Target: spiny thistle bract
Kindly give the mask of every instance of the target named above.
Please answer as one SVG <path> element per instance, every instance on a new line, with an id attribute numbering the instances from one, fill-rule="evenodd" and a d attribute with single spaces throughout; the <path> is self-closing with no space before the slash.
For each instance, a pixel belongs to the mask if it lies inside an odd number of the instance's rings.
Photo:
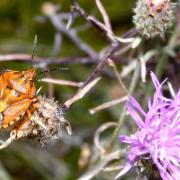
<path id="1" fill-rule="evenodd" d="M 174 14 L 176 6 L 176 4 L 171 2 L 169 1 L 171 0 L 138 0 L 134 9 L 134 13 L 135 13 L 133 17 L 133 21 L 135 25 L 137 30 L 144 36 L 147 38 L 151 38 L 155 36 L 159 35 L 162 37 L 163 37 L 165 32 L 167 31 L 169 27 L 171 27 L 175 19 Z"/>

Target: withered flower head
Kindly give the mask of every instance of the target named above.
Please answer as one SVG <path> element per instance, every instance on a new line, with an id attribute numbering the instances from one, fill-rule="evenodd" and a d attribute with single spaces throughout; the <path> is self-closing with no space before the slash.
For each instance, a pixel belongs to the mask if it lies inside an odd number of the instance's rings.
<path id="1" fill-rule="evenodd" d="M 33 128 L 30 132 L 28 136 L 28 137 L 32 138 L 37 141 L 38 141 L 43 145 L 49 141 L 49 140 L 56 139 L 60 138 L 62 134 L 62 127 L 64 126 L 70 135 L 71 133 L 71 127 L 68 121 L 64 119 L 64 115 L 61 108 L 55 100 L 39 96 L 38 99 L 39 101 L 37 105 L 37 112 L 36 110 L 31 119 L 31 120 L 33 123 Z"/>

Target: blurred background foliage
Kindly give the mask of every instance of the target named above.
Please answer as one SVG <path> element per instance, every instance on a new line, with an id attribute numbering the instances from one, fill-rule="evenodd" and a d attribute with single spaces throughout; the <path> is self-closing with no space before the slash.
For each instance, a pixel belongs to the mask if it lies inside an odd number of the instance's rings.
<path id="1" fill-rule="evenodd" d="M 102 103 L 116 98 L 122 96 L 122 91 L 117 84 L 117 82 L 112 80 L 114 77 L 105 75 L 102 81 L 87 96 L 73 105 L 65 116 L 72 124 L 73 133 L 72 137 L 64 135 L 62 139 L 48 144 L 42 148 L 40 145 L 27 139 L 16 141 L 7 148 L 0 151 L 0 180 L 34 180 L 38 179 L 49 180 L 72 180 L 77 178 L 85 169 L 81 169 L 78 163 L 82 146 L 88 143 L 90 147 L 93 142 L 93 136 L 96 128 L 103 122 L 117 120 L 121 106 L 113 107 L 107 110 L 101 111 L 92 116 L 87 110 Z M 43 6 L 46 1 L 42 0 L 35 1 L 31 0 L 0 0 L 0 54 L 23 53 L 31 54 L 35 34 L 38 34 L 38 42 L 35 55 L 42 57 L 50 57 L 52 53 L 54 38 L 56 31 L 49 20 L 41 18 L 43 15 L 42 10 Z M 119 35 L 133 27 L 132 21 L 132 9 L 135 4 L 135 0 L 102 0 L 102 2 L 108 12 L 114 32 Z M 62 66 L 68 68 L 68 71 L 49 72 L 50 76 L 55 78 L 79 81 L 84 81 L 95 66 L 92 64 L 85 65 L 71 64 Z M 79 37 L 96 50 L 100 50 L 108 44 L 103 35 L 98 32 L 94 27 L 88 26 L 86 30 L 79 32 Z M 72 41 L 63 35 L 61 48 L 56 56 L 61 57 L 86 55 L 80 51 Z M 54 85 L 53 97 L 62 104 L 66 100 L 76 92 L 76 88 Z M 8 69 L 19 70 L 23 70 L 34 65 L 32 63 L 13 61 L 15 62 L 0 62 L 0 70 Z M 95 5 L 94 1 L 90 0 L 78 0 L 79 3 L 88 13 L 97 17 L 101 21 L 101 17 Z M 51 0 L 60 7 L 60 12 L 69 12 L 70 8 L 70 0 Z M 37 81 L 46 75 L 37 75 L 36 82 L 37 87 L 43 86 L 41 93 L 48 95 L 48 85 Z M 81 18 L 77 18 L 71 27 L 78 27 L 87 23 Z M 7 138 L 7 132 L 1 132 L 2 139 Z M 51 65 L 47 68 L 57 67 L 61 67 L 58 65 Z M 37 68 L 37 71 L 42 71 L 41 69 Z"/>

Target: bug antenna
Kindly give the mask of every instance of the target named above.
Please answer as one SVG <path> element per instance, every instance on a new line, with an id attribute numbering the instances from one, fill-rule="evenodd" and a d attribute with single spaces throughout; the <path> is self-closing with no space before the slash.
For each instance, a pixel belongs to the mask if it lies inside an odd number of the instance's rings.
<path id="1" fill-rule="evenodd" d="M 33 62 L 34 55 L 37 45 L 38 40 L 37 35 L 36 33 L 35 35 L 33 44 L 32 55 L 32 60 Z"/>
<path id="2" fill-rule="evenodd" d="M 51 68 L 53 69 L 48 69 L 37 73 L 38 75 L 43 74 L 54 71 L 63 70 L 68 70 L 68 68 Z"/>

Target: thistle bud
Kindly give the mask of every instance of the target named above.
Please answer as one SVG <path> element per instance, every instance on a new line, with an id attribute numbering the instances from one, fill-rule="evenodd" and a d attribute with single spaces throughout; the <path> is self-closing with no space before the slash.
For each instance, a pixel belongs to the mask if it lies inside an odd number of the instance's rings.
<path id="1" fill-rule="evenodd" d="M 172 26 L 174 19 L 175 21 L 174 13 L 176 5 L 175 3 L 171 3 L 170 0 L 138 0 L 136 6 L 134 10 L 135 15 L 133 17 L 133 21 L 136 26 L 137 30 L 143 35 L 148 38 L 151 38 L 157 35 L 159 35 L 162 37 L 163 37 L 165 32 L 167 31 L 170 26 Z"/>

